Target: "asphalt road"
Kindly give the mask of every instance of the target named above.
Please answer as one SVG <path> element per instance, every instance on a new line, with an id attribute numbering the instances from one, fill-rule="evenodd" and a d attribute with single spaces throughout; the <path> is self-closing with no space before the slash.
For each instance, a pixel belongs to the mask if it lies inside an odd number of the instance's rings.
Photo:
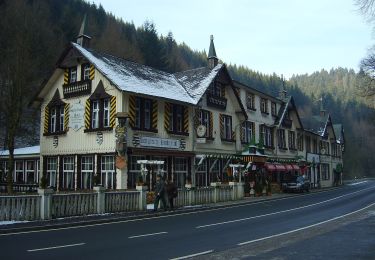
<path id="1" fill-rule="evenodd" d="M 229 207 L 199 211 L 154 216 L 138 220 L 128 220 L 112 223 L 104 223 L 92 225 L 6 234 L 0 234 L 0 255 L 2 259 L 142 259 L 180 259 L 190 256 L 196 256 L 203 259 L 209 258 L 216 259 L 259 257 L 264 259 L 275 258 L 279 259 L 283 255 L 289 258 L 298 258 L 298 252 L 304 252 L 300 247 L 320 242 L 324 245 L 333 241 L 340 241 L 340 234 L 345 227 L 343 223 L 352 222 L 356 224 L 349 226 L 356 231 L 356 226 L 365 230 L 369 220 L 363 217 L 363 212 L 367 212 L 375 206 L 375 181 L 367 181 L 353 185 L 349 185 L 324 192 L 312 193 L 255 203 L 235 205 Z M 368 251 L 362 258 L 370 258 L 375 252 Z M 373 246 L 373 232 L 367 246 Z M 363 221 L 357 223 L 359 214 Z M 320 257 L 324 258 L 325 254 L 322 250 Z"/>

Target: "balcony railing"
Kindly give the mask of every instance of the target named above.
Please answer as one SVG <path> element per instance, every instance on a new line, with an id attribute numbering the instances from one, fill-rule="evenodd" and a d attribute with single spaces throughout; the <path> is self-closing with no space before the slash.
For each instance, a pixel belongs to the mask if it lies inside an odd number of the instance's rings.
<path id="1" fill-rule="evenodd" d="M 227 99 L 223 97 L 216 96 L 210 95 L 208 93 L 207 98 L 207 105 L 210 106 L 218 108 L 225 110 L 226 108 L 227 103 Z"/>
<path id="2" fill-rule="evenodd" d="M 84 80 L 86 81 L 81 81 L 67 84 L 63 85 L 63 92 L 64 98 L 68 98 L 80 96 L 87 95 L 91 93 L 91 80 Z"/>

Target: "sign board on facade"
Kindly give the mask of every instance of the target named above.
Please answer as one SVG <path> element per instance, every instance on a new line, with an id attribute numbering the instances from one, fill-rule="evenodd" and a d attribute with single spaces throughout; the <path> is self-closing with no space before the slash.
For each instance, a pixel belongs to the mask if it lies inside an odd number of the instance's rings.
<path id="1" fill-rule="evenodd" d="M 70 108 L 69 123 L 69 127 L 77 131 L 82 127 L 84 126 L 84 106 L 80 103 L 73 103 L 75 104 L 71 104 Z"/>
<path id="2" fill-rule="evenodd" d="M 196 130 L 197 132 L 198 137 L 204 137 L 204 136 L 206 133 L 206 127 L 203 125 L 199 125 Z"/>
<path id="3" fill-rule="evenodd" d="M 149 137 L 143 136 L 141 137 L 140 138 L 140 146 L 145 147 L 165 148 L 172 149 L 179 149 L 181 145 L 181 141 L 176 139 L 169 139 L 163 138 Z"/>
<path id="4" fill-rule="evenodd" d="M 204 144 L 206 143 L 206 138 L 197 138 L 196 141 L 197 143 Z"/>

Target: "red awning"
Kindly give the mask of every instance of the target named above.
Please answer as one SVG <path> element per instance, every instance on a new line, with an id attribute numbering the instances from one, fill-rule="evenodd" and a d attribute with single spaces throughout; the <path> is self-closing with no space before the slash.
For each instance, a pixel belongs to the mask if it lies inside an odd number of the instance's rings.
<path id="1" fill-rule="evenodd" d="M 287 171 L 287 170 L 284 165 L 280 164 L 274 164 L 275 168 L 276 166 L 276 171 L 280 171 L 284 172 Z"/>
<path id="2" fill-rule="evenodd" d="M 293 165 L 287 164 L 285 164 L 285 167 L 287 171 L 293 171 L 294 170 L 292 166 Z"/>
<path id="3" fill-rule="evenodd" d="M 308 166 L 304 166 L 299 169 L 301 169 L 301 173 L 305 173 L 308 169 Z"/>
<path id="4" fill-rule="evenodd" d="M 269 163 L 265 163 L 265 166 L 266 170 L 272 172 L 272 171 L 276 171 L 276 168 L 274 164 Z"/>
<path id="5" fill-rule="evenodd" d="M 292 164 L 293 169 L 298 171 L 299 169 L 300 171 L 300 167 L 298 165 L 294 164 Z"/>

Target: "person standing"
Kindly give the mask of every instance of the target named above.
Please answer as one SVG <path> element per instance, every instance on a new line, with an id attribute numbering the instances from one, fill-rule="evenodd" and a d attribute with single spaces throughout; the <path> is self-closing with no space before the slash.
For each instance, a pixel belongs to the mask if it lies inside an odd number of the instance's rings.
<path id="1" fill-rule="evenodd" d="M 159 173 L 156 177 L 155 192 L 156 198 L 155 196 L 154 207 L 154 211 L 157 211 L 160 199 L 162 202 L 164 211 L 165 210 L 167 210 L 165 196 L 165 185 L 164 180 L 162 180 L 161 176 Z"/>
<path id="2" fill-rule="evenodd" d="M 176 198 L 178 193 L 176 185 L 170 180 L 168 180 L 167 183 L 166 189 L 167 191 L 168 199 L 170 210 L 173 210 L 174 208 L 174 201 L 173 203 L 174 198 Z"/>

